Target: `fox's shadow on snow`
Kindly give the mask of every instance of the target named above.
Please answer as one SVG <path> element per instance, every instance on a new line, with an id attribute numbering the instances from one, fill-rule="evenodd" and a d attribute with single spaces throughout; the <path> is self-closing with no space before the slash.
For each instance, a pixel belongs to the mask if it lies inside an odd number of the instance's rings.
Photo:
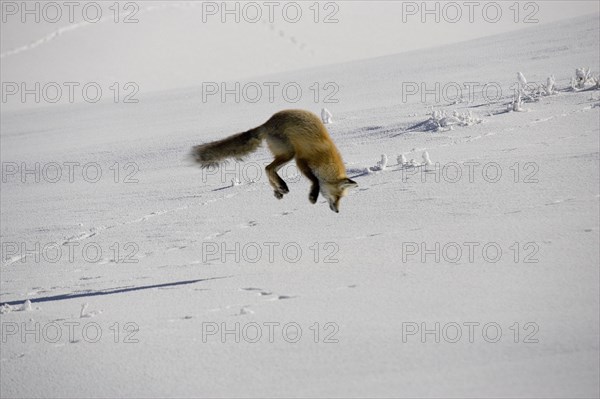
<path id="1" fill-rule="evenodd" d="M 222 277 L 215 277 L 202 279 L 178 281 L 174 282 L 150 285 L 143 286 L 125 287 L 80 293 L 65 294 L 35 298 L 28 298 L 32 303 L 48 302 L 72 299 L 96 296 L 110 295 L 157 288 L 161 288 L 192 284 L 207 281 L 228 278 L 233 276 L 224 276 Z M 9 305 L 16 305 L 23 304 L 26 300 L 15 300 L 17 301 L 12 301 L 0 303 L 0 306 Z"/>

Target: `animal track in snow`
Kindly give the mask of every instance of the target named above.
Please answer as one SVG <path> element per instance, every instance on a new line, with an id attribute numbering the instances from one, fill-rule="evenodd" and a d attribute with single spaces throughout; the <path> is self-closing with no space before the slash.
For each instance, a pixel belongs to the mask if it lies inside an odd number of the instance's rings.
<path id="1" fill-rule="evenodd" d="M 285 211 L 281 213 L 274 214 L 273 216 L 279 217 L 280 216 L 286 216 L 292 214 L 298 210 L 298 208 L 294 208 L 293 210 L 289 211 Z"/>
<path id="2" fill-rule="evenodd" d="M 259 296 L 266 296 L 270 298 L 258 302 L 252 305 L 246 303 L 242 303 L 227 305 L 223 307 L 217 308 L 209 309 L 209 311 L 214 312 L 224 310 L 228 310 L 234 308 L 238 308 L 241 310 L 237 313 L 231 315 L 234 316 L 239 316 L 247 314 L 253 314 L 256 312 L 250 309 L 251 305 L 255 307 L 261 303 L 290 299 L 296 298 L 298 296 L 286 295 L 273 295 L 273 292 L 256 287 L 244 287 L 239 289 L 239 291 L 245 291 L 257 294 Z"/>
<path id="3" fill-rule="evenodd" d="M 569 202 L 574 200 L 574 198 L 568 198 L 566 199 L 559 200 L 555 200 L 552 202 L 544 204 L 547 206 L 550 206 L 560 204 L 564 202 Z"/>
<path id="4" fill-rule="evenodd" d="M 214 238 L 223 236 L 231 232 L 231 230 L 226 230 L 222 232 L 217 232 L 212 234 L 205 237 L 204 236 L 204 240 L 208 240 Z"/>
<path id="5" fill-rule="evenodd" d="M 291 299 L 296 298 L 297 296 L 279 295 L 278 296 L 270 299 L 268 300 L 273 301 L 280 300 Z"/>
<path id="6" fill-rule="evenodd" d="M 174 246 L 169 247 L 165 250 L 165 254 L 167 252 L 175 251 L 173 250 L 179 250 L 183 249 L 187 247 L 186 245 L 176 245 Z"/>
<path id="7" fill-rule="evenodd" d="M 239 316 L 249 314 L 254 314 L 255 312 L 248 307 L 250 306 L 245 306 L 239 309 L 241 310 L 237 313 L 232 315 L 235 316 Z"/>
<path id="8" fill-rule="evenodd" d="M 336 290 L 352 289 L 357 287 L 357 284 L 353 284 L 349 285 L 336 288 L 338 289 Z"/>
<path id="9" fill-rule="evenodd" d="M 254 227 L 258 225 L 258 222 L 253 220 L 251 220 L 245 224 L 239 225 L 240 228 L 245 228 Z"/>
<path id="10" fill-rule="evenodd" d="M 51 291 L 44 289 L 41 287 L 33 287 L 32 290 L 34 291 L 27 292 L 26 296 L 35 296 L 39 294 L 43 294 Z"/>
<path id="11" fill-rule="evenodd" d="M 268 296 L 273 294 L 272 292 L 264 290 L 260 288 L 250 287 L 246 288 L 240 288 L 240 290 L 247 291 L 251 291 L 255 292 L 256 291 L 260 291 L 258 294 L 258 295 L 263 296 Z"/>

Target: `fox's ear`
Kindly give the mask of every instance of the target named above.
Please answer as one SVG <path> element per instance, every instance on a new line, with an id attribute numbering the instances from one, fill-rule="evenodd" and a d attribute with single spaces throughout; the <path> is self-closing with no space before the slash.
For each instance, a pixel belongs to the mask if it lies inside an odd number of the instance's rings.
<path id="1" fill-rule="evenodd" d="M 343 189 L 357 187 L 358 185 L 356 182 L 348 178 L 344 178 L 346 179 L 342 179 L 339 184 L 339 187 Z"/>

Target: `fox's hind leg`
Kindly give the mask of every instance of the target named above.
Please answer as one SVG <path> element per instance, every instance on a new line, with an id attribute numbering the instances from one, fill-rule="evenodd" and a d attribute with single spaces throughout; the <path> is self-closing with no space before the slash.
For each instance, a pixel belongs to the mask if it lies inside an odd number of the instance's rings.
<path id="1" fill-rule="evenodd" d="M 309 200 L 312 204 L 316 203 L 319 193 L 320 187 L 318 178 L 314 174 L 305 160 L 301 159 L 296 159 L 296 162 L 299 169 L 311 182 L 312 184 L 309 194 Z"/>
<path id="2" fill-rule="evenodd" d="M 276 173 L 281 167 L 292 159 L 293 159 L 294 155 L 293 153 L 288 153 L 288 154 L 276 156 L 273 162 L 269 164 L 266 168 L 267 175 L 270 183 L 274 189 L 274 194 L 276 198 L 281 199 L 283 195 L 289 193 L 288 187 L 284 180 Z"/>

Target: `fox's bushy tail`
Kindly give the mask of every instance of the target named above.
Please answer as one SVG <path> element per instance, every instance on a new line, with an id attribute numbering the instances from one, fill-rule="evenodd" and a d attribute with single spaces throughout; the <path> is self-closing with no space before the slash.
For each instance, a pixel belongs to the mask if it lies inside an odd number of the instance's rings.
<path id="1" fill-rule="evenodd" d="M 238 159 L 256 150 L 260 145 L 264 137 L 264 129 L 262 125 L 258 127 L 245 132 L 233 135 L 224 139 L 195 146 L 192 149 L 192 155 L 195 161 L 203 167 L 215 166 L 229 158 L 234 158 Z"/>

